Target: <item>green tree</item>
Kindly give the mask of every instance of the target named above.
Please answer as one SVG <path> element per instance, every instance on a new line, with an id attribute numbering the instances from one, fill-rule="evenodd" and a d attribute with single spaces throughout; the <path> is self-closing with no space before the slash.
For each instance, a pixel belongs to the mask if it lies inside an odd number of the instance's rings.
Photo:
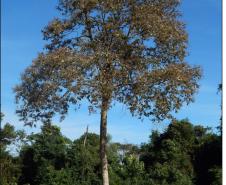
<path id="1" fill-rule="evenodd" d="M 137 185 L 150 185 L 150 182 L 146 173 L 145 174 L 144 163 L 141 161 L 139 161 L 139 148 L 136 146 L 131 144 L 109 143 L 108 145 L 109 173 L 110 181 L 110 185 L 128 185 L 132 184 Z"/>
<path id="2" fill-rule="evenodd" d="M 22 164 L 22 174 L 19 180 L 19 184 L 23 185 L 28 183 L 30 184 L 37 185 L 44 184 L 53 185 L 55 181 L 60 178 L 55 175 L 59 175 L 63 178 L 63 176 L 67 177 L 64 170 L 66 162 L 67 149 L 70 143 L 70 140 L 66 138 L 60 133 L 60 129 L 56 126 L 52 125 L 49 123 L 45 123 L 41 129 L 41 133 L 33 134 L 29 135 L 29 144 L 25 145 L 22 149 L 20 153 Z M 50 184 L 49 178 L 53 179 L 54 175 L 57 178 Z M 66 179 L 61 179 L 62 181 Z"/>
<path id="3" fill-rule="evenodd" d="M 174 185 L 195 184 L 199 185 L 202 184 L 213 185 L 211 184 L 221 185 L 222 161 L 222 153 L 221 138 L 216 134 L 210 132 L 210 128 L 198 125 L 194 126 L 187 120 L 180 121 L 175 121 L 170 124 L 166 131 L 161 134 L 153 130 L 150 143 L 141 145 L 141 159 L 144 163 L 145 169 L 149 175 L 149 177 L 155 185 L 161 184 L 162 185 L 167 185 L 171 184 Z"/>
<path id="4" fill-rule="evenodd" d="M 128 154 L 130 155 L 126 155 L 123 161 L 122 166 L 120 171 L 120 175 L 123 180 L 123 184 L 122 182 L 121 185 L 132 185 L 130 184 L 137 185 L 150 185 L 150 183 L 147 178 L 145 174 L 144 167 L 144 165 L 142 161 L 139 161 L 139 157 L 133 154 Z"/>
<path id="5" fill-rule="evenodd" d="M 50 165 L 46 167 L 42 172 L 43 177 L 41 178 L 43 179 L 40 185 L 76 185 L 73 180 L 71 173 L 71 171 L 65 168 L 59 169 L 61 170 L 57 170 L 52 166 Z"/>
<path id="6" fill-rule="evenodd" d="M 155 185 L 171 185 L 189 185 L 193 184 L 194 174 L 193 163 L 193 154 L 195 142 L 195 136 L 194 127 L 186 119 L 181 121 L 176 121 L 172 122 L 164 133 L 160 134 L 154 131 L 151 136 L 151 143 L 147 145 L 142 147 L 141 158 L 145 165 L 145 168 L 149 175 Z"/>
<path id="7" fill-rule="evenodd" d="M 14 127 L 14 126 L 9 123 L 6 123 L 0 130 L 0 185 L 14 185 L 17 181 L 19 177 L 20 173 L 20 165 L 18 157 L 14 156 L 13 157 L 9 151 L 9 148 L 10 146 L 15 149 L 16 148 L 15 143 L 19 140 L 21 139 L 23 132 L 21 131 L 16 131 Z M 4 115 L 1 112 L 1 123 Z"/>
<path id="8" fill-rule="evenodd" d="M 202 138 L 201 136 L 198 143 L 197 141 L 197 147 L 195 148 L 194 163 L 194 167 L 196 171 L 196 184 L 204 184 L 217 185 L 221 185 L 222 183 L 222 116 L 221 114 L 220 121 L 220 125 L 216 128 L 219 130 L 219 134 L 211 133 L 207 133 L 207 129 L 201 132 Z M 218 92 L 222 94 L 222 84 L 219 84 L 218 88 Z M 221 108 L 222 110 L 222 106 L 221 104 Z"/>
<path id="9" fill-rule="evenodd" d="M 91 133 L 86 134 L 82 135 L 79 139 L 75 140 L 71 146 L 68 151 L 67 160 L 67 168 L 68 168 L 72 171 L 73 183 L 73 184 L 88 185 L 100 185 L 101 183 L 101 176 L 99 155 L 99 136 L 95 134 Z M 86 136 L 86 143 L 84 146 L 84 140 Z"/>
<path id="10" fill-rule="evenodd" d="M 184 24 L 180 18 L 180 13 L 178 9 L 179 1 L 175 0 L 164 1 L 160 0 L 71 0 L 60 0 L 58 9 L 63 15 L 51 21 L 43 30 L 44 37 L 48 42 L 45 52 L 39 54 L 30 67 L 28 67 L 22 77 L 22 83 L 15 88 L 17 102 L 21 105 L 16 111 L 27 124 L 31 124 L 38 120 L 46 120 L 58 113 L 64 118 L 68 110 L 70 104 L 79 105 L 84 98 L 90 102 L 89 110 L 94 111 L 99 108 L 101 113 L 100 130 L 100 156 L 102 167 L 103 185 L 109 185 L 108 172 L 108 164 L 106 152 L 107 136 L 107 113 L 114 100 L 127 105 L 132 115 L 140 117 L 147 116 L 155 120 L 160 120 L 172 117 L 171 112 L 180 108 L 183 102 L 190 103 L 193 99 L 193 95 L 198 88 L 197 81 L 200 77 L 200 71 L 198 67 L 191 67 L 185 61 L 187 41 L 187 35 Z"/>
<path id="11" fill-rule="evenodd" d="M 222 145 L 221 136 L 214 134 L 206 134 L 195 150 L 194 162 L 194 166 L 196 173 L 196 184 L 206 184 L 213 185 L 211 184 L 220 185 L 222 184 Z"/>

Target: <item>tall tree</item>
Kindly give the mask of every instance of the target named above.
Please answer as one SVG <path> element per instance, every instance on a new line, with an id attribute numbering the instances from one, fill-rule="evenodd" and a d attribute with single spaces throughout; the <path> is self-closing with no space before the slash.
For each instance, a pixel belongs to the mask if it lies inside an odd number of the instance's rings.
<path id="1" fill-rule="evenodd" d="M 17 102 L 19 106 L 17 112 L 26 123 L 31 125 L 38 120 L 44 121 L 50 119 L 58 112 L 64 118 L 71 104 L 80 106 L 82 98 L 90 102 L 89 111 L 100 109 L 100 155 L 102 166 L 103 185 L 109 185 L 108 166 L 106 151 L 107 135 L 107 113 L 113 102 L 117 101 L 126 105 L 132 114 L 142 119 L 144 115 L 156 121 L 172 117 L 172 111 L 176 111 L 181 107 L 183 102 L 190 103 L 193 99 L 193 95 L 198 87 L 197 81 L 200 77 L 200 67 L 191 67 L 184 60 L 186 55 L 187 37 L 184 23 L 180 20 L 179 4 L 178 0 L 95 0 L 59 0 L 58 10 L 63 14 L 59 17 L 53 20 L 43 29 L 44 39 L 48 41 L 45 51 L 39 54 L 32 64 L 22 75 L 22 82 L 15 89 Z"/>

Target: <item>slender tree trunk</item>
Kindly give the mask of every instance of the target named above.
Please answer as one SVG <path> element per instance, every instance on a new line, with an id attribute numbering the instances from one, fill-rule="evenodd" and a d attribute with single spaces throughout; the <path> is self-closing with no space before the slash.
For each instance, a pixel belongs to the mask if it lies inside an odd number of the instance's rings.
<path id="1" fill-rule="evenodd" d="M 85 136 L 83 144 L 84 148 L 85 147 L 88 133 L 88 126 L 87 124 L 86 133 L 85 131 Z"/>
<path id="2" fill-rule="evenodd" d="M 102 184 L 105 185 L 109 185 L 108 167 L 107 154 L 106 154 L 107 136 L 107 119 L 108 101 L 104 99 L 103 100 L 101 110 L 101 115 L 100 132 L 100 158 L 101 162 L 102 178 Z"/>

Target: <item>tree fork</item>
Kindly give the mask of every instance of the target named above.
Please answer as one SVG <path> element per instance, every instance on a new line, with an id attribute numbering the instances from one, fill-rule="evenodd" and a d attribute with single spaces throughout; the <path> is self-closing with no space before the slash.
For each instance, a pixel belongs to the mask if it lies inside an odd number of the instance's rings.
<path id="1" fill-rule="evenodd" d="M 101 115 L 100 132 L 100 158 L 101 162 L 102 180 L 103 181 L 102 184 L 105 185 L 109 185 L 108 165 L 106 150 L 107 144 L 107 115 L 108 105 L 108 101 L 107 99 L 103 99 L 102 104 L 101 111 Z"/>

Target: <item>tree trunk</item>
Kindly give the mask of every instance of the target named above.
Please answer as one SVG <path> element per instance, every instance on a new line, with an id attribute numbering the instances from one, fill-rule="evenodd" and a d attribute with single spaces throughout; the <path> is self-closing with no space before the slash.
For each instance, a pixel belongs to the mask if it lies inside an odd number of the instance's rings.
<path id="1" fill-rule="evenodd" d="M 106 155 L 107 139 L 107 119 L 108 101 L 104 99 L 103 98 L 101 110 L 101 115 L 100 132 L 100 158 L 101 162 L 102 180 L 102 184 L 105 185 L 109 185 L 108 167 L 107 154 Z"/>

